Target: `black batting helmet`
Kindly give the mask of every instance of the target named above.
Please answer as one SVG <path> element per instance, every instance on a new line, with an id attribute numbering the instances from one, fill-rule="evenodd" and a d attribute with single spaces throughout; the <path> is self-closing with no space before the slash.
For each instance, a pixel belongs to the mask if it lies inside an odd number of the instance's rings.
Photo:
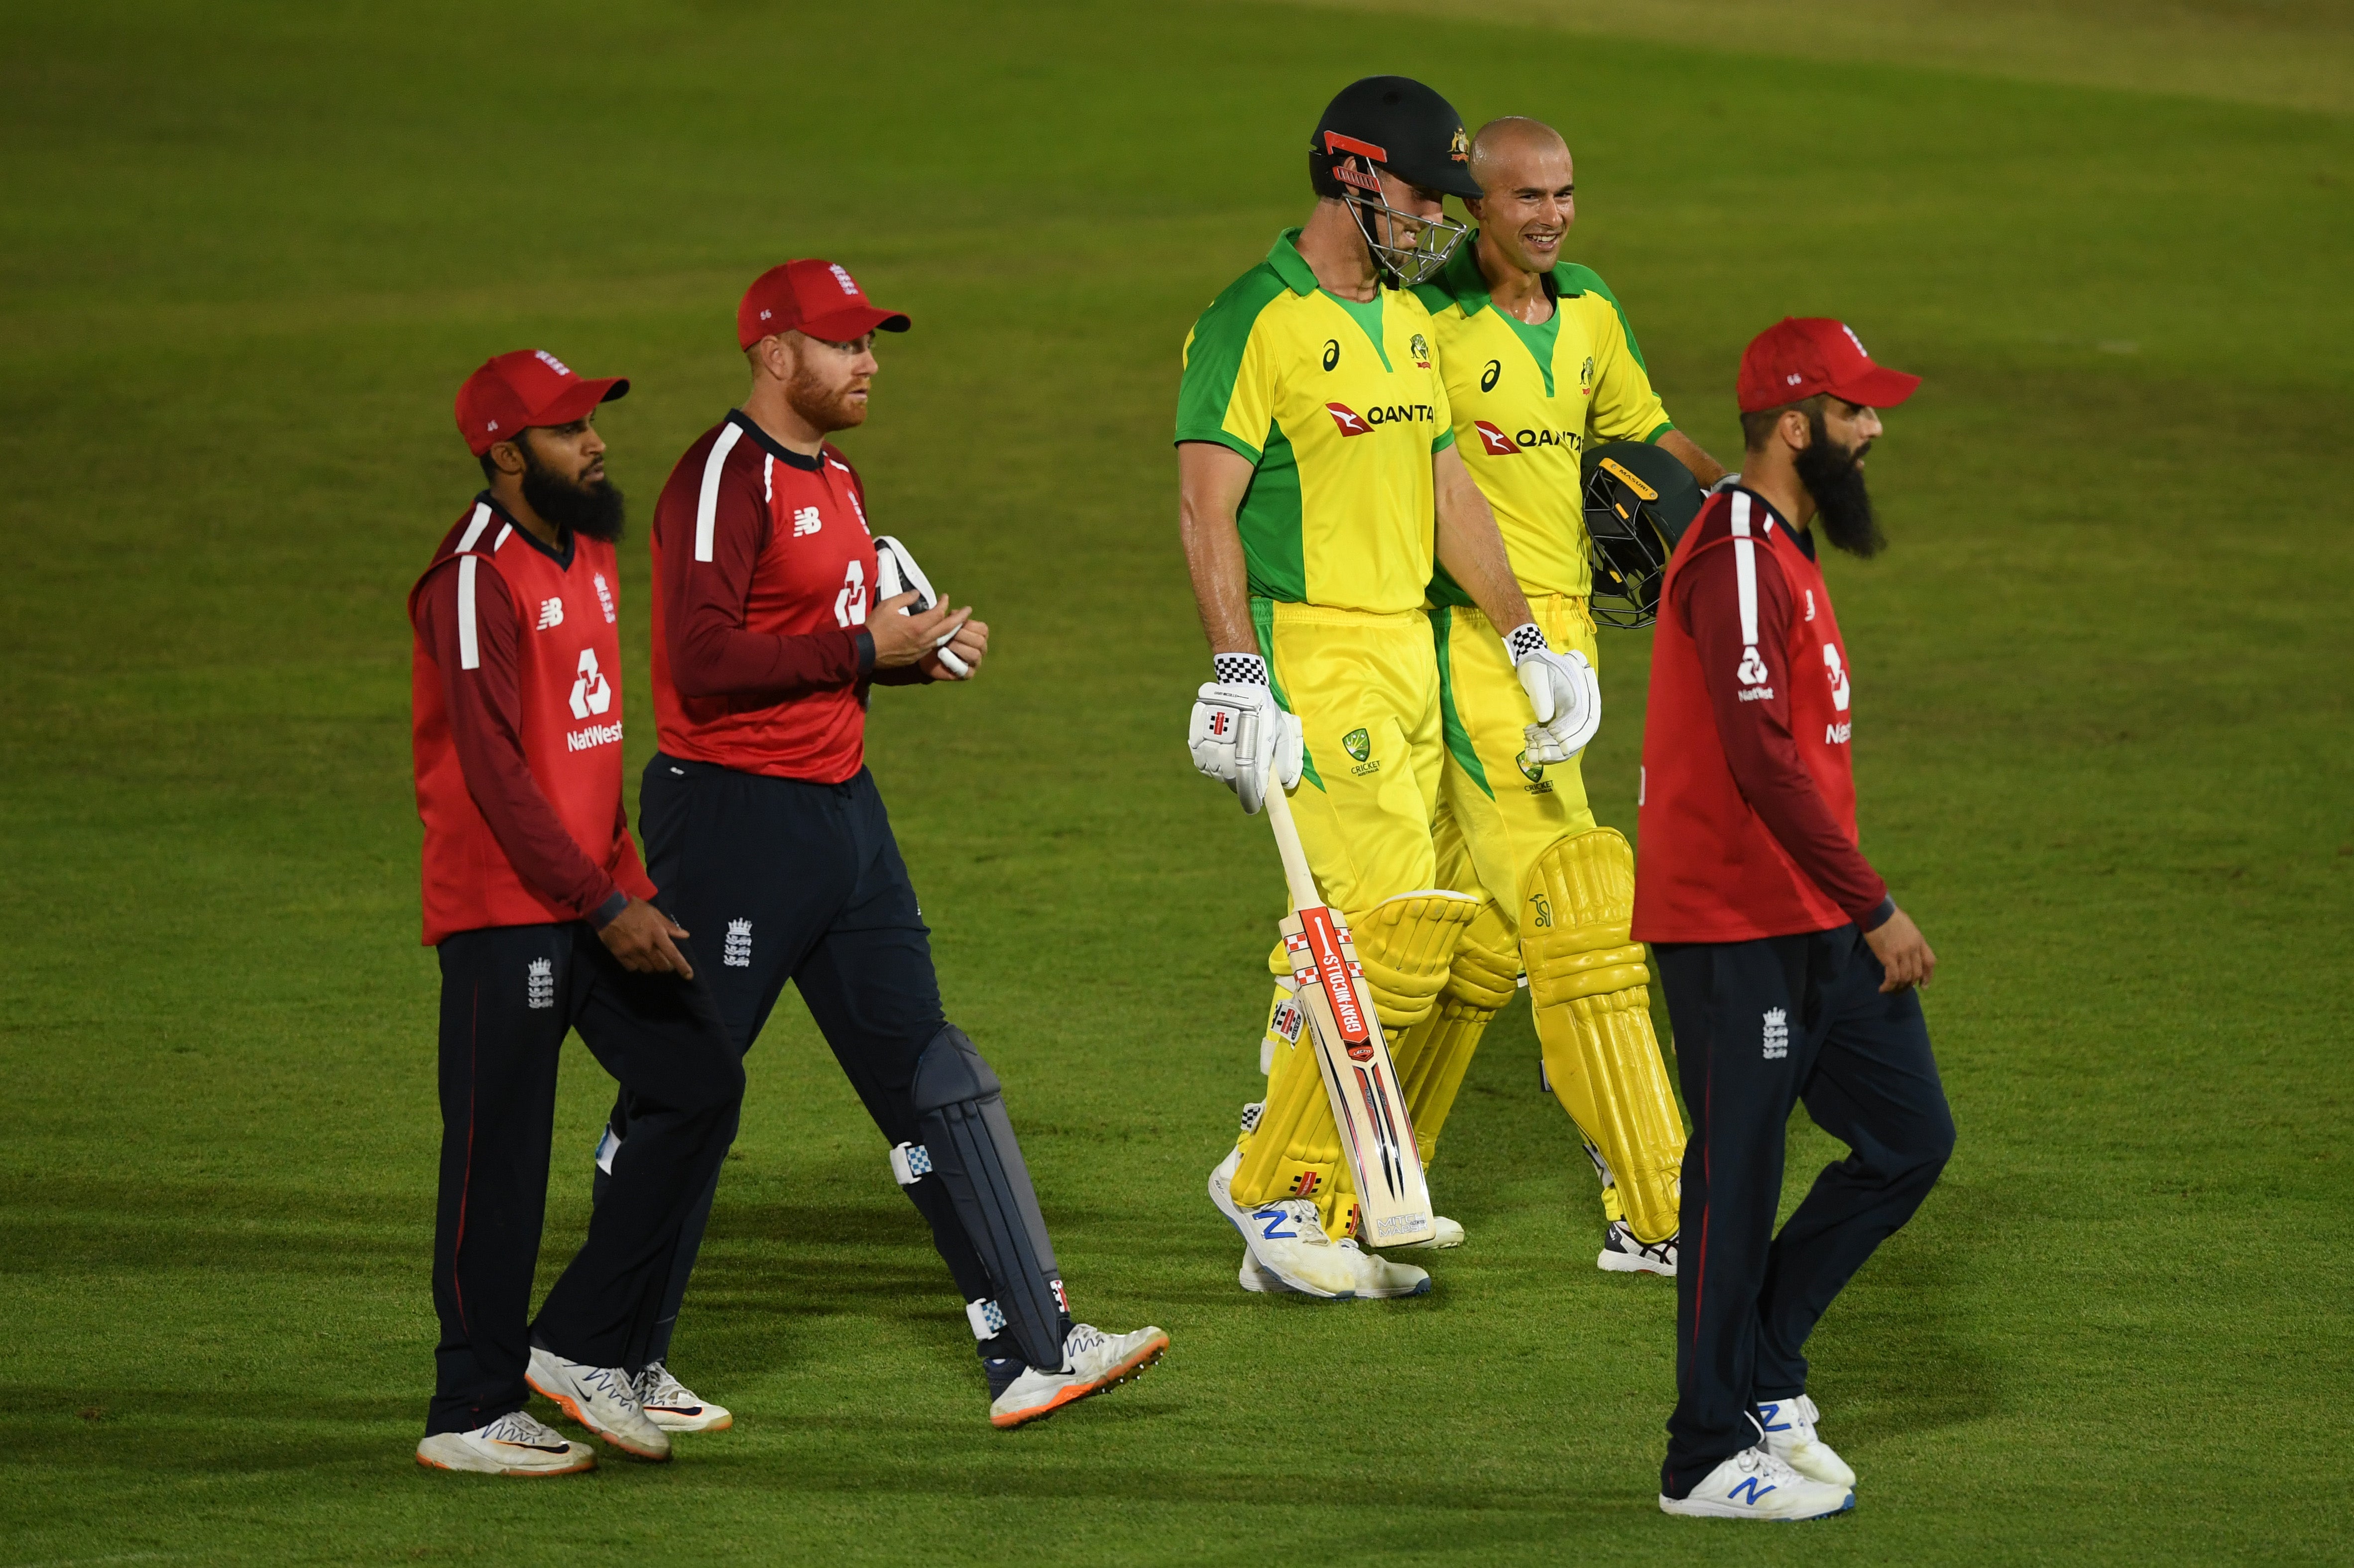
<path id="1" fill-rule="evenodd" d="M 1636 630 L 1654 623 L 1666 566 L 1683 531 L 1701 508 L 1704 498 L 1697 482 L 1680 461 L 1653 444 L 1622 440 L 1589 450 L 1583 460 L 1584 512 L 1592 578 L 1589 610 L 1597 626 Z"/>
<path id="2" fill-rule="evenodd" d="M 1425 191 L 1472 199 L 1484 194 L 1469 171 L 1470 143 L 1458 114 L 1442 96 L 1423 83 L 1403 76 L 1363 78 L 1343 90 L 1327 107 L 1311 141 L 1309 164 L 1311 185 L 1319 197 L 1347 201 L 1376 260 L 1401 287 L 1421 282 L 1438 272 L 1466 231 L 1465 226 L 1444 217 L 1424 218 L 1394 209 L 1383 196 L 1377 168 Z"/>

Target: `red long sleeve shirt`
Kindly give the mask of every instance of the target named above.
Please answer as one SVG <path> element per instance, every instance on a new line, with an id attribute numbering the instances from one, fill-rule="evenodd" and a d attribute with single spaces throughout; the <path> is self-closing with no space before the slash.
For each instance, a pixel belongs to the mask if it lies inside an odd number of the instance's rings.
<path id="1" fill-rule="evenodd" d="M 523 711 L 519 657 L 525 620 L 502 574 L 486 570 L 474 576 L 471 650 L 461 649 L 461 572 L 446 559 L 419 584 L 411 610 L 419 636 L 432 662 L 454 750 L 468 794 L 515 874 L 530 892 L 579 918 L 602 925 L 626 903 L 626 895 L 613 874 L 590 857 L 570 832 L 529 768 L 522 736 Z M 612 834 L 635 881 L 643 882 L 618 789 Z M 517 537 L 507 547 L 529 547 L 532 542 Z"/>

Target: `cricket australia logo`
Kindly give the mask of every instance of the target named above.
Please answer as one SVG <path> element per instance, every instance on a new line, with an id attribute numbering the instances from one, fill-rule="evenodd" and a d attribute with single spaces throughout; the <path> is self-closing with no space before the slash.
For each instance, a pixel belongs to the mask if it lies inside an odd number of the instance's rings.
<path id="1" fill-rule="evenodd" d="M 526 976 L 526 1007 L 535 1010 L 547 1010 L 555 1007 L 555 987 L 551 959 L 544 958 L 529 960 Z"/>
<path id="2" fill-rule="evenodd" d="M 1516 766 L 1529 782 L 1524 788 L 1531 795 L 1553 793 L 1553 784 L 1544 778 L 1546 764 L 1530 762 L 1528 752 L 1524 749 L 1516 754 L 1514 760 Z"/>
<path id="3" fill-rule="evenodd" d="M 593 715 L 602 715 L 610 707 L 612 700 L 611 686 L 600 670 L 593 649 L 584 648 L 579 656 L 577 678 L 569 695 L 569 706 L 576 719 L 586 720 Z"/>
<path id="4" fill-rule="evenodd" d="M 1787 1058 L 1788 1052 L 1788 1033 L 1786 1010 L 1776 1008 L 1766 1010 L 1763 1015 L 1762 1044 L 1764 1059 L 1771 1061 Z"/>
<path id="5" fill-rule="evenodd" d="M 1410 349 L 1417 368 L 1430 369 L 1430 357 L 1426 341 L 1421 334 L 1414 334 L 1410 339 Z"/>
<path id="6" fill-rule="evenodd" d="M 1582 395 L 1590 395 L 1594 387 L 1596 368 L 1593 357 L 1589 355 L 1584 359 L 1581 368 L 1579 383 Z"/>
<path id="7" fill-rule="evenodd" d="M 1353 759 L 1362 763 L 1368 758 L 1370 751 L 1369 733 L 1365 728 L 1360 727 L 1350 732 L 1342 737 L 1343 747 Z"/>
<path id="8" fill-rule="evenodd" d="M 748 968 L 750 960 L 752 923 L 748 919 L 737 918 L 728 921 L 723 945 L 722 962 L 726 967 Z"/>
<path id="9" fill-rule="evenodd" d="M 562 625 L 564 618 L 564 608 L 561 597 L 552 597 L 543 602 L 535 630 L 545 630 Z"/>

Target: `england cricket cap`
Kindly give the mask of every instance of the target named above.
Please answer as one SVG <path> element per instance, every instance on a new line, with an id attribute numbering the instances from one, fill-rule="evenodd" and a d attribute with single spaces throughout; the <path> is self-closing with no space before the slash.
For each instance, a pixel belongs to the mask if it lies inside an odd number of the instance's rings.
<path id="1" fill-rule="evenodd" d="M 457 423 L 471 450 L 479 457 L 500 441 L 513 440 L 526 428 L 567 425 L 584 417 L 600 404 L 625 396 L 631 385 L 626 377 L 583 378 L 546 350 L 518 350 L 494 356 L 475 370 L 460 387 L 455 405 Z"/>
<path id="2" fill-rule="evenodd" d="M 908 315 L 875 307 L 846 268 L 822 259 L 793 260 L 765 272 L 746 291 L 738 308 L 739 347 L 748 348 L 769 335 L 790 330 L 829 342 L 846 343 L 875 330 L 906 332 L 911 323 Z"/>
<path id="3" fill-rule="evenodd" d="M 1876 408 L 1891 408 L 1904 402 L 1920 385 L 1921 377 L 1875 365 L 1850 327 L 1831 318 L 1786 318 L 1754 339 L 1744 353 L 1737 381 L 1737 401 L 1742 413 L 1766 411 L 1826 392 L 1852 404 Z"/>

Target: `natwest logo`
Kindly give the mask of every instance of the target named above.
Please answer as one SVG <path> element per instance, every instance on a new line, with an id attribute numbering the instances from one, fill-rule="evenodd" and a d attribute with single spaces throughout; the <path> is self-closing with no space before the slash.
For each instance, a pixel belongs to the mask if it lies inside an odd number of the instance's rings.
<path id="1" fill-rule="evenodd" d="M 1487 456 L 1517 455 L 1522 450 L 1511 438 L 1496 426 L 1487 420 L 1477 420 L 1474 425 L 1482 440 Z"/>
<path id="2" fill-rule="evenodd" d="M 1344 438 L 1366 433 L 1371 428 L 1360 415 L 1344 404 L 1332 402 L 1327 404 L 1328 410 Z"/>

